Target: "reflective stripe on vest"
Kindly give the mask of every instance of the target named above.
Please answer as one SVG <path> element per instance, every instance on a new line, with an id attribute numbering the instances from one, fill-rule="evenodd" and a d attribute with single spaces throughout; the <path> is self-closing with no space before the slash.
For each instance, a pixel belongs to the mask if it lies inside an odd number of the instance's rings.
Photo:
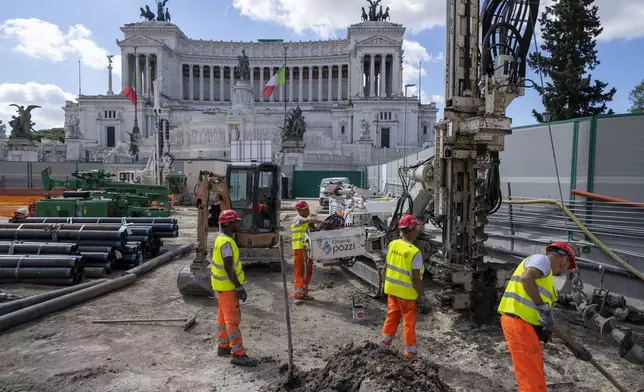
<path id="1" fill-rule="evenodd" d="M 540 326 L 539 320 L 540 316 L 538 312 L 537 307 L 525 290 L 521 281 L 521 277 L 525 270 L 525 263 L 529 258 L 525 258 L 520 264 L 515 271 L 507 286 L 498 308 L 498 313 L 510 313 L 535 326 Z M 535 280 L 542 300 L 546 304 L 552 307 L 552 303 L 557 300 L 557 293 L 554 287 L 552 269 L 547 276 Z"/>
<path id="2" fill-rule="evenodd" d="M 308 223 L 303 223 L 297 226 L 293 224 L 290 225 L 290 229 L 292 232 L 292 249 L 304 249 L 306 246 L 306 233 L 308 229 Z"/>
<path id="3" fill-rule="evenodd" d="M 226 291 L 231 291 L 235 290 L 235 286 L 228 277 L 225 270 L 223 258 L 221 254 L 221 248 L 224 244 L 229 243 L 232 249 L 233 255 L 233 269 L 236 274 L 240 284 L 244 284 L 245 280 L 245 275 L 242 268 L 242 265 L 239 259 L 239 250 L 234 240 L 226 235 L 218 235 L 215 241 L 212 254 L 211 271 L 211 283 L 213 290 L 221 292 Z"/>
<path id="4" fill-rule="evenodd" d="M 391 242 L 388 249 L 386 265 L 386 271 L 384 287 L 385 294 L 396 296 L 402 299 L 415 300 L 418 298 L 418 294 L 413 286 L 412 273 L 412 264 L 415 254 L 420 251 L 416 246 L 401 239 L 398 239 Z M 424 266 L 421 265 L 420 274 L 422 280 L 424 272 Z"/>

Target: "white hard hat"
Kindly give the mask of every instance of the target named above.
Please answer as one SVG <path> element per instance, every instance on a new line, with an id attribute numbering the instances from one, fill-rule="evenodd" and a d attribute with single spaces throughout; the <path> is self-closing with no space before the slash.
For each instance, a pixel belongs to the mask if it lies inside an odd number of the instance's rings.
<path id="1" fill-rule="evenodd" d="M 25 208 L 20 208 L 15 211 L 16 216 L 17 215 L 25 215 L 27 214 Z"/>

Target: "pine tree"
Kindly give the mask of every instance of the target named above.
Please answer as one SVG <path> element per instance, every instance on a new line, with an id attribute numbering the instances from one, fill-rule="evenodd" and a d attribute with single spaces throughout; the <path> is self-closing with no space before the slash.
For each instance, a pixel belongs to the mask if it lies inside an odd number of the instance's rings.
<path id="1" fill-rule="evenodd" d="M 644 80 L 630 91 L 629 100 L 631 104 L 630 112 L 634 113 L 644 113 Z"/>
<path id="2" fill-rule="evenodd" d="M 542 40 L 539 51 L 531 54 L 528 59 L 528 65 L 538 74 L 542 74 L 545 80 L 545 86 L 539 85 L 535 87 L 541 96 L 551 122 L 614 112 L 606 107 L 612 99 L 617 90 L 613 88 L 606 92 L 608 84 L 598 80 L 592 81 L 591 73 L 600 63 L 597 57 L 596 40 L 603 30 L 597 13 L 598 9 L 593 0 L 556 0 L 554 5 L 546 7 L 539 21 L 542 28 Z M 533 116 L 540 122 L 544 122 L 543 115 L 533 109 Z"/>

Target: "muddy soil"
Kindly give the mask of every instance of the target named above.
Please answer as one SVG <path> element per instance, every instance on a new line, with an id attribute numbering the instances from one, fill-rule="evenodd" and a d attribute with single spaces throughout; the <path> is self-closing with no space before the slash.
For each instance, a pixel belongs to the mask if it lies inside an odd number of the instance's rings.
<path id="1" fill-rule="evenodd" d="M 438 368 L 427 360 L 422 358 L 411 362 L 403 359 L 402 354 L 389 350 L 381 350 L 374 342 L 365 342 L 358 346 L 351 343 L 331 356 L 323 369 L 315 369 L 307 372 L 297 371 L 289 381 L 288 374 L 285 381 L 271 388 L 265 388 L 266 392 L 409 392 L 421 391 L 430 392 L 446 392 L 450 390 L 448 386 L 438 378 Z M 288 370 L 287 366 L 281 370 Z"/>
<path id="2" fill-rule="evenodd" d="M 241 331 L 248 354 L 260 359 L 259 366 L 251 369 L 232 367 L 227 359 L 216 357 L 216 300 L 207 298 L 183 298 L 176 288 L 178 272 L 195 257 L 189 254 L 151 272 L 131 286 L 20 326 L 0 334 L 0 391 L 137 391 L 252 392 L 273 386 L 284 378 L 279 370 L 287 360 L 285 308 L 281 274 L 261 267 L 246 270 L 248 301 L 241 305 L 242 318 Z M 352 357 L 342 357 L 330 364 L 327 359 L 338 355 L 349 342 L 357 342 L 356 350 L 361 349 L 364 341 L 377 342 L 386 312 L 386 304 L 362 295 L 352 279 L 336 267 L 323 267 L 316 264 L 313 273 L 314 301 L 300 306 L 290 306 L 295 360 L 303 387 L 316 383 L 333 382 L 335 372 L 342 381 L 348 376 Z M 456 312 L 436 307 L 430 315 L 420 316 L 417 326 L 418 345 L 427 375 L 437 374 L 436 383 L 439 378 L 454 391 L 500 392 L 517 390 L 510 359 L 498 323 L 476 327 Z M 614 389 L 590 364 L 576 360 L 562 343 L 556 339 L 544 348 L 545 371 L 550 391 L 610 392 Z M 575 337 L 585 343 L 598 361 L 631 391 L 644 389 L 642 368 L 628 363 L 594 333 L 583 327 L 580 315 L 574 312 L 557 311 L 556 316 L 562 318 Z M 377 366 L 381 358 L 368 360 L 353 372 L 363 377 L 362 391 L 378 392 L 384 381 L 380 377 L 406 365 L 396 362 L 393 354 Z M 134 325 L 122 324 L 112 325 L 91 323 L 94 319 L 188 317 L 197 314 L 197 324 L 185 333 L 181 323 Z M 175 217 L 179 219 L 181 236 L 167 243 L 190 243 L 196 240 L 196 209 L 178 207 Z M 0 290 L 21 295 L 29 295 L 53 288 L 28 285 L 2 285 Z M 366 320 L 360 324 L 352 322 L 352 300 L 354 295 L 366 308 Z M 293 290 L 290 257 L 286 271 L 289 293 Z M 400 326 L 393 348 L 400 351 L 402 346 Z M 284 220 L 294 215 L 294 211 L 284 211 Z M 328 374 L 318 370 L 330 366 Z M 419 389 L 432 391 L 431 387 Z"/>

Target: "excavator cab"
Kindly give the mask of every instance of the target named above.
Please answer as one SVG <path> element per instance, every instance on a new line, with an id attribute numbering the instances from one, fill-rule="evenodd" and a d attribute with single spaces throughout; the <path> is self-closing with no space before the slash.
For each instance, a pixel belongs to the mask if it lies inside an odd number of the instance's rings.
<path id="1" fill-rule="evenodd" d="M 277 245 L 279 234 L 280 189 L 281 177 L 280 167 L 272 163 L 236 163 L 228 166 L 226 175 L 226 179 L 229 189 L 231 208 L 237 212 L 242 220 L 236 238 L 239 248 L 269 248 Z"/>
<path id="2" fill-rule="evenodd" d="M 210 285 L 210 254 L 218 226 L 217 217 L 222 210 L 230 208 L 236 211 L 241 219 L 239 229 L 233 236 L 239 249 L 239 258 L 243 265 L 265 265 L 278 272 L 282 266 L 278 246 L 280 231 L 280 196 L 281 174 L 280 167 L 272 163 L 235 163 L 228 165 L 225 176 L 205 171 L 201 171 L 199 181 L 195 188 L 198 212 L 197 247 L 195 251 L 195 258 L 189 267 L 185 267 L 180 271 L 177 281 L 178 288 L 183 295 L 198 296 L 206 296 L 213 295 Z M 217 205 L 211 203 L 211 196 L 217 197 Z"/>

